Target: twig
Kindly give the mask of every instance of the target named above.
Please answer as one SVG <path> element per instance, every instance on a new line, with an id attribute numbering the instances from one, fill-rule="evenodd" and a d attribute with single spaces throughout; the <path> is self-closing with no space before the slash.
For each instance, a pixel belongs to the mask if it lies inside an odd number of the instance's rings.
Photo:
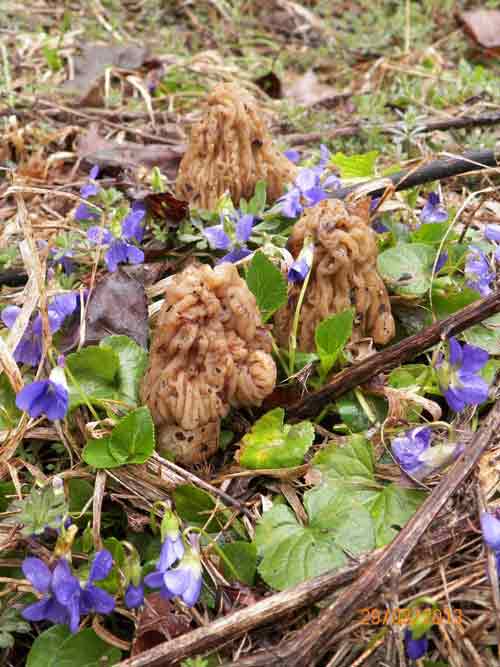
<path id="1" fill-rule="evenodd" d="M 242 609 L 182 636 L 164 643 L 119 663 L 116 667 L 158 667 L 176 662 L 195 654 L 203 652 L 221 645 L 229 640 L 235 639 L 247 632 L 314 603 L 330 594 L 339 587 L 353 580 L 361 568 L 368 561 L 364 560 L 362 564 L 352 565 L 335 572 L 321 575 L 287 590 L 270 596 L 249 607 Z M 370 559 L 375 556 L 372 552 Z"/>
<path id="2" fill-rule="evenodd" d="M 404 130 L 404 122 L 381 124 L 371 124 L 358 122 L 324 131 L 299 134 L 283 135 L 289 146 L 298 146 L 311 143 L 315 143 L 339 137 L 349 137 L 358 135 L 361 132 L 376 129 L 383 133 L 389 134 L 399 130 Z M 487 113 L 476 116 L 463 116 L 448 119 L 424 121 L 418 126 L 420 133 L 427 133 L 440 130 L 458 129 L 493 126 L 500 123 L 500 112 L 494 113 Z"/>
<path id="3" fill-rule="evenodd" d="M 417 512 L 382 553 L 347 590 L 339 595 L 334 602 L 298 632 L 295 637 L 275 649 L 275 663 L 295 667 L 305 664 L 317 664 L 332 647 L 332 635 L 348 624 L 369 596 L 373 595 L 393 571 L 402 566 L 418 543 L 431 523 L 472 471 L 482 454 L 496 437 L 500 426 L 500 402 L 497 401 L 474 440 L 453 465 L 448 473 L 434 489 Z M 257 653 L 237 662 L 224 665 L 224 667 L 255 667 L 262 664 L 260 658 L 262 654 Z"/>
<path id="4" fill-rule="evenodd" d="M 401 341 L 394 345 L 336 374 L 327 386 L 315 392 L 306 395 L 304 399 L 287 409 L 287 418 L 302 419 L 311 417 L 317 414 L 333 400 L 357 386 L 366 382 L 380 372 L 388 371 L 415 357 L 433 345 L 448 337 L 459 333 L 500 311 L 500 290 L 487 297 L 475 302 L 446 318 L 433 324 L 422 331 Z"/>

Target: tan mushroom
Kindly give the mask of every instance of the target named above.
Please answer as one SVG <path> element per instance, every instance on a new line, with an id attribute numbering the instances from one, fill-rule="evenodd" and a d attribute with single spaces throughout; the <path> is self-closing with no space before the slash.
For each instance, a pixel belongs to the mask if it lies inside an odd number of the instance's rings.
<path id="1" fill-rule="evenodd" d="M 149 366 L 142 383 L 141 396 L 150 409 L 157 428 L 158 450 L 173 453 L 176 461 L 185 464 L 203 462 L 218 449 L 220 420 L 228 414 L 230 407 L 258 405 L 274 388 L 276 381 L 276 367 L 271 355 L 271 337 L 269 331 L 263 326 L 254 297 L 232 263 L 224 263 L 213 269 L 206 265 L 193 265 L 176 275 L 168 287 L 152 341 Z"/>
<path id="2" fill-rule="evenodd" d="M 198 124 L 193 128 L 189 145 L 180 165 L 176 183 L 177 196 L 201 208 L 212 209 L 227 190 L 236 206 L 242 198 L 248 199 L 252 197 L 257 181 L 266 181 L 268 202 L 273 202 L 284 193 L 286 184 L 294 180 L 298 169 L 275 148 L 256 102 L 247 91 L 234 84 L 219 84 L 207 97 L 205 114 Z"/>
<path id="3" fill-rule="evenodd" d="M 330 199 L 308 208 L 293 228 L 289 243 L 292 254 L 297 257 L 306 239 L 310 238 L 314 245 L 314 258 L 312 271 L 301 311 L 298 335 L 298 348 L 303 351 L 313 351 L 315 347 L 315 329 L 320 322 L 332 315 L 353 307 L 356 313 L 352 341 L 369 335 L 377 344 L 385 344 L 394 336 L 395 328 L 388 295 L 384 283 L 378 274 L 376 265 L 378 252 L 375 232 L 371 228 L 369 222 L 369 201 L 365 200 L 356 204 L 346 204 L 336 199 Z M 275 335 L 281 346 L 288 344 L 295 308 L 301 285 L 294 285 L 289 294 L 288 304 L 275 315 Z"/>

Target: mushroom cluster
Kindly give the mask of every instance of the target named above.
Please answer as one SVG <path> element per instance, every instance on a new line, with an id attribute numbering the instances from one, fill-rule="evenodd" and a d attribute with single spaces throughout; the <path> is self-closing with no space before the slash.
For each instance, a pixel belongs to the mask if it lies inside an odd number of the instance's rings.
<path id="1" fill-rule="evenodd" d="M 181 162 L 176 182 L 177 196 L 198 207 L 212 209 L 225 191 L 230 193 L 233 203 L 237 205 L 242 197 L 248 199 L 252 197 L 258 181 L 266 181 L 268 202 L 273 202 L 283 194 L 286 184 L 293 181 L 297 172 L 296 167 L 274 147 L 271 137 L 255 101 L 248 92 L 234 84 L 220 84 L 207 96 L 205 113 L 200 121 L 192 130 L 189 146 Z"/>
<path id="2" fill-rule="evenodd" d="M 230 407 L 257 406 L 274 389 L 276 381 L 276 367 L 271 355 L 271 337 L 269 331 L 263 326 L 255 299 L 233 264 L 225 263 L 213 269 L 207 265 L 192 265 L 174 276 L 168 288 L 153 336 L 149 367 L 142 382 L 141 393 L 143 402 L 148 405 L 157 428 L 158 450 L 173 454 L 177 463 L 189 464 L 203 462 L 218 449 L 220 420 L 228 414 Z"/>
<path id="3" fill-rule="evenodd" d="M 385 344 L 394 336 L 395 330 L 388 294 L 384 284 L 377 272 L 377 247 L 376 236 L 369 223 L 369 202 L 365 200 L 354 204 L 346 204 L 336 198 L 321 202 L 312 208 L 308 208 L 293 228 L 289 243 L 292 254 L 297 257 L 306 239 L 314 243 L 314 257 L 311 275 L 300 314 L 300 321 L 297 339 L 299 350 L 312 352 L 315 348 L 315 331 L 318 324 L 328 317 L 352 307 L 356 312 L 352 340 L 357 340 L 366 336 L 372 337 L 375 343 Z M 275 315 L 275 335 L 281 345 L 287 345 L 301 285 L 294 285 L 289 294 L 288 304 Z"/>

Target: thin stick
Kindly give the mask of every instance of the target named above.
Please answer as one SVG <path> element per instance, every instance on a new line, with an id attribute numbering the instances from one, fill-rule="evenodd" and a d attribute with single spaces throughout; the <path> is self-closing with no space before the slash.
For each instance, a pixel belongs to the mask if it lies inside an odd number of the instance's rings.
<path id="1" fill-rule="evenodd" d="M 304 399 L 293 405 L 287 411 L 287 418 L 292 419 L 302 419 L 311 417 L 316 415 L 333 400 L 350 390 L 366 382 L 379 373 L 388 371 L 415 357 L 438 342 L 461 332 L 500 311 L 500 290 L 491 295 L 475 302 L 448 317 L 433 324 L 422 331 L 401 341 L 394 345 L 346 369 L 335 375 L 327 386 L 317 391 L 306 395 Z"/>

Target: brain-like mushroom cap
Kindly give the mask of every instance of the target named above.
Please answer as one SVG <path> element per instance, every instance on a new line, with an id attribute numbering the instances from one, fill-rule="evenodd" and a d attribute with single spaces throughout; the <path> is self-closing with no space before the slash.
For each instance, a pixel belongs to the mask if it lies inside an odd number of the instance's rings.
<path id="1" fill-rule="evenodd" d="M 255 298 L 232 264 L 224 263 L 213 269 L 206 265 L 191 266 L 175 276 L 168 287 L 153 338 L 149 366 L 142 384 L 141 394 L 151 411 L 154 420 L 160 431 L 159 440 L 163 447 L 176 454 L 176 460 L 185 463 L 201 462 L 217 449 L 220 419 L 228 414 L 230 407 L 257 405 L 273 390 L 276 382 L 276 367 L 271 355 L 271 336 L 262 324 Z"/>
<path id="2" fill-rule="evenodd" d="M 176 183 L 177 196 L 201 208 L 211 209 L 227 190 L 236 206 L 242 197 L 248 199 L 252 197 L 257 181 L 266 181 L 268 202 L 273 202 L 283 194 L 286 184 L 293 181 L 297 172 L 296 167 L 273 146 L 272 140 L 255 101 L 248 92 L 234 84 L 219 84 L 207 97 L 205 114 L 192 131 L 189 145 L 180 165 Z"/>
<path id="3" fill-rule="evenodd" d="M 377 271 L 377 258 L 378 252 L 375 232 L 369 226 L 369 203 L 364 201 L 354 205 L 345 205 L 340 199 L 323 200 L 314 207 L 308 208 L 293 228 L 289 243 L 293 256 L 298 255 L 307 237 L 314 242 L 314 259 L 310 280 L 300 314 L 300 324 L 298 338 L 299 349 L 312 352 L 315 348 L 315 331 L 318 324 L 330 316 L 352 307 L 356 314 L 353 331 L 353 341 L 365 336 L 371 336 L 376 343 L 385 344 L 394 336 L 395 328 L 388 295 L 384 284 Z M 275 317 L 275 334 L 281 345 L 287 345 L 298 296 L 301 285 L 292 287 L 287 306 L 281 309 Z"/>

